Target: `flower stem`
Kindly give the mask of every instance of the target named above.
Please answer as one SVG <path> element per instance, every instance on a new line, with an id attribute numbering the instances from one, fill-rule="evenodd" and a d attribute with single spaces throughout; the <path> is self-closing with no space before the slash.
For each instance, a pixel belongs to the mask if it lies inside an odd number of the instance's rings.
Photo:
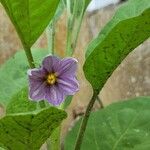
<path id="1" fill-rule="evenodd" d="M 29 48 L 25 48 L 25 53 L 29 64 L 30 68 L 35 68 L 35 66 L 33 58 L 31 51 L 31 49 Z"/>
<path id="2" fill-rule="evenodd" d="M 83 139 L 87 124 L 91 111 L 96 100 L 97 99 L 98 91 L 94 91 L 93 95 L 87 107 L 86 111 L 82 120 L 78 136 L 76 142 L 74 150 L 80 150 Z"/>

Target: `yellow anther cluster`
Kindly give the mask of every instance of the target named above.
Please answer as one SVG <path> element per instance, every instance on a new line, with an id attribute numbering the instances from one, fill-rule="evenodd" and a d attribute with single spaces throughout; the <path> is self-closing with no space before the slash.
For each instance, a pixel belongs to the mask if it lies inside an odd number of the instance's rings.
<path id="1" fill-rule="evenodd" d="M 54 74 L 56 73 L 50 73 L 47 77 L 47 83 L 51 85 L 55 84 L 57 79 L 56 75 Z"/>

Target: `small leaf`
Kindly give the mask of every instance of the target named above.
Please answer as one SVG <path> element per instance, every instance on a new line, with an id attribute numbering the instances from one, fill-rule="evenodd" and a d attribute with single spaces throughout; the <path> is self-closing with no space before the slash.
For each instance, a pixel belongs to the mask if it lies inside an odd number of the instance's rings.
<path id="1" fill-rule="evenodd" d="M 67 114 L 62 110 L 60 110 L 54 107 L 50 107 L 50 108 L 43 109 L 40 111 L 36 112 L 12 114 L 6 116 L 0 120 L 0 146 L 5 148 L 7 149 L 16 150 L 16 148 L 20 150 L 39 150 L 42 145 L 49 137 L 53 131 L 55 129 L 59 126 L 63 119 L 66 118 Z"/>
<path id="2" fill-rule="evenodd" d="M 94 90 L 100 91 L 101 89 L 104 85 L 113 72 L 126 56 L 140 44 L 146 40 L 150 35 L 150 5 L 149 0 L 130 0 L 129 2 L 119 9 L 115 16 L 113 18 L 106 26 L 98 36 L 88 47 L 86 56 L 87 56 L 83 69 L 84 69 L 84 72 L 87 79 L 91 84 Z"/>
<path id="3" fill-rule="evenodd" d="M 59 0 L 29 0 L 1 0 L 1 2 L 10 18 L 12 22 L 16 28 L 17 31 L 24 47 L 25 48 L 30 48 L 42 33 L 46 27 L 49 23 L 53 16 L 59 3 Z"/>
<path id="4" fill-rule="evenodd" d="M 28 82 L 27 79 L 27 69 L 29 68 L 26 59 L 26 55 L 25 57 L 24 51 L 21 51 L 17 53 L 4 64 L 1 66 L 0 71 L 0 104 L 4 105 L 5 106 L 7 105 L 12 97 L 13 96 L 22 89 L 22 88 L 27 87 Z M 33 53 L 35 57 L 34 59 L 37 64 L 40 64 L 40 62 L 42 59 L 47 53 L 48 52 L 44 49 L 33 49 Z"/>
<path id="5" fill-rule="evenodd" d="M 84 137 L 82 145 L 81 150 L 131 150 L 149 150 L 150 148 L 150 97 L 141 97 L 133 99 L 127 101 L 111 104 L 111 105 L 103 109 L 96 112 L 93 112 L 90 116 Z M 65 150 L 73 150 L 74 148 L 74 143 L 75 143 L 81 120 L 80 120 L 68 135 L 66 139 L 65 140 Z"/>

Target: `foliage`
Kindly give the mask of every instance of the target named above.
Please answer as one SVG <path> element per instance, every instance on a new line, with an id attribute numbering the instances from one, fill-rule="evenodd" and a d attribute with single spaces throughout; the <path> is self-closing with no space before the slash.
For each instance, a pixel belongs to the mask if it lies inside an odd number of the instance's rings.
<path id="1" fill-rule="evenodd" d="M 50 137 L 50 142 L 47 146 L 52 148 L 58 150 L 60 146 L 60 132 L 62 120 L 66 118 L 67 115 L 65 111 L 53 107 L 43 101 L 39 102 L 36 102 L 29 100 L 27 86 L 27 71 L 29 67 L 26 62 L 27 60 L 31 68 L 38 67 L 42 59 L 48 52 L 44 50 L 34 50 L 33 53 L 35 60 L 32 59 L 32 54 L 30 49 L 33 44 L 39 37 L 48 25 L 49 23 L 49 30 L 48 34 L 49 51 L 54 52 L 55 24 L 60 17 L 66 6 L 67 12 L 67 30 L 66 55 L 71 56 L 75 49 L 77 42 L 84 14 L 87 7 L 91 0 L 44 0 L 46 1 L 38 0 L 0 0 L 12 22 L 16 28 L 25 50 L 28 59 L 26 59 L 23 52 L 18 53 L 4 64 L 0 69 L 0 104 L 7 106 L 6 111 L 6 116 L 0 119 L 0 146 L 6 149 L 18 150 L 24 150 L 28 149 L 33 150 L 38 150 L 46 140 Z M 83 69 L 86 77 L 93 87 L 94 93 L 92 98 L 87 107 L 80 131 L 79 128 L 80 120 L 66 138 L 65 145 L 66 150 L 70 150 L 74 148 L 74 145 L 78 132 L 80 133 L 78 139 L 80 145 L 85 131 L 85 137 L 82 145 L 82 149 L 91 150 L 91 149 L 112 150 L 132 150 L 149 150 L 150 146 L 149 142 L 150 136 L 150 123 L 149 119 L 150 113 L 150 97 L 142 97 L 123 102 L 113 104 L 103 109 L 91 114 L 88 126 L 87 122 L 93 106 L 99 92 L 113 72 L 127 55 L 150 36 L 150 5 L 149 0 L 131 0 L 119 9 L 111 20 L 99 34 L 97 38 L 92 41 L 87 48 L 86 59 Z M 68 107 L 73 97 L 74 96 L 68 96 L 62 105 L 64 110 Z M 87 130 L 85 130 L 87 124 Z"/>
<path id="2" fill-rule="evenodd" d="M 112 73 L 116 68 L 129 53 L 140 44 L 146 40 L 150 35 L 150 18 L 149 20 L 150 12 L 150 5 L 149 0 L 142 0 L 144 1 L 136 0 L 131 0 L 126 4 L 122 7 L 121 7 L 113 18 L 106 26 L 99 35 L 89 46 L 87 50 L 87 56 L 86 61 L 84 65 L 84 72 L 86 77 L 91 84 L 94 90 L 96 90 L 100 91 L 103 86 Z"/>
<path id="3" fill-rule="evenodd" d="M 28 112 L 35 111 L 37 108 L 38 103 L 37 105 L 37 103 L 28 99 L 28 90 L 27 88 L 23 88 L 23 89 L 18 92 L 18 93 L 14 95 L 10 101 L 7 106 L 6 113 L 9 114 L 17 113 Z"/>
<path id="4" fill-rule="evenodd" d="M 38 38 L 44 30 L 52 18 L 54 14 L 59 3 L 59 0 L 44 0 L 46 1 L 40 0 L 31 0 L 33 1 L 25 0 L 1 0 L 1 2 L 10 18 L 16 29 L 18 33 L 24 47 L 25 48 L 30 48 Z"/>
<path id="5" fill-rule="evenodd" d="M 63 119 L 66 118 L 66 113 L 63 111 L 53 107 L 49 107 L 51 108 L 46 108 L 39 111 L 24 113 L 18 113 L 6 115 L 5 117 L 0 120 L 0 143 L 1 147 L 3 147 L 7 149 L 11 149 L 15 150 L 16 148 L 20 150 L 28 150 L 26 149 L 34 150 L 38 150 L 51 134 L 54 129 L 58 127 Z"/>
<path id="6" fill-rule="evenodd" d="M 91 114 L 87 127 L 85 134 L 83 143 L 81 149 L 84 150 L 91 150 L 93 149 L 102 150 L 149 150 L 150 148 L 150 141 L 149 143 L 150 135 L 150 97 L 138 97 L 140 98 L 135 98 L 127 101 L 115 103 L 101 110 L 91 113 Z M 66 138 L 65 143 L 65 150 L 73 150 L 76 138 L 79 128 L 80 120 L 70 132 Z"/>
<path id="7" fill-rule="evenodd" d="M 21 51 L 17 53 L 11 58 L 3 65 L 1 66 L 0 71 L 0 104 L 4 105 L 5 106 L 8 104 L 13 95 L 17 93 L 21 89 L 27 86 L 28 81 L 27 80 L 27 73 L 28 65 L 26 61 L 26 58 L 23 51 Z M 41 60 L 47 53 L 47 51 L 43 49 L 33 49 L 33 53 L 35 57 L 35 62 L 37 65 L 37 66 L 39 65 Z"/>

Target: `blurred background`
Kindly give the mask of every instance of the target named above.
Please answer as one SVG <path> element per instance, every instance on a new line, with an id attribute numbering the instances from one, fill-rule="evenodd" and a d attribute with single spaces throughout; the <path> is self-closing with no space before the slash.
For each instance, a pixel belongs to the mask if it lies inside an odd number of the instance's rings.
<path id="1" fill-rule="evenodd" d="M 74 56 L 79 60 L 78 71 L 78 79 L 80 83 L 80 91 L 75 95 L 71 104 L 67 110 L 68 112 L 68 117 L 66 121 L 65 119 L 64 125 L 63 136 L 74 123 L 77 118 L 84 113 L 87 104 L 92 94 L 91 86 L 89 84 L 86 80 L 83 73 L 82 68 L 85 58 L 85 51 L 88 44 L 92 39 L 96 37 L 99 32 L 112 17 L 118 7 L 126 1 L 116 0 L 92 0 L 89 6 L 85 15 L 76 50 Z M 114 72 L 105 85 L 101 92 L 99 96 L 103 102 L 105 106 L 113 102 L 117 101 L 121 99 L 125 99 L 138 96 L 143 96 L 150 95 L 150 50 L 149 48 L 150 44 L 149 39 L 132 52 L 120 65 Z M 0 67 L 11 57 L 19 50 L 22 49 L 21 43 L 12 24 L 9 19 L 4 10 L 0 4 Z M 64 56 L 65 44 L 64 36 L 66 38 L 66 12 L 64 11 L 59 20 L 56 26 L 55 49 L 60 56 Z M 44 33 L 35 44 L 34 47 L 47 48 L 47 44 L 46 33 Z M 97 109 L 101 107 L 97 101 L 93 109 Z"/>

